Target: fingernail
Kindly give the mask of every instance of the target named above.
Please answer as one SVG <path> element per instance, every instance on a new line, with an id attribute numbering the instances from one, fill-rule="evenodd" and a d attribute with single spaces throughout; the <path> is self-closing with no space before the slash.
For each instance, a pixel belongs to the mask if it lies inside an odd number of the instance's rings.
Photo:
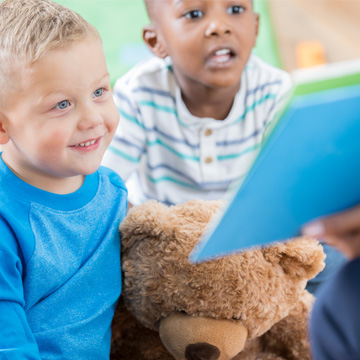
<path id="1" fill-rule="evenodd" d="M 307 224 L 307 225 L 303 227 L 302 232 L 305 235 L 313 237 L 320 237 L 324 235 L 325 229 L 322 223 L 320 222 L 312 222 L 314 223 Z"/>

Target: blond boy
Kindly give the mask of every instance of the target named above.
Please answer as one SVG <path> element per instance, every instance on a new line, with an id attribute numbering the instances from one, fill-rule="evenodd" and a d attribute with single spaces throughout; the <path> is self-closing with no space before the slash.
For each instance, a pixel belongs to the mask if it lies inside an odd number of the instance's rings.
<path id="1" fill-rule="evenodd" d="M 122 180 L 114 173 L 99 166 L 104 152 L 113 137 L 119 118 L 110 89 L 110 82 L 100 37 L 96 29 L 74 12 L 49 0 L 6 0 L 0 3 L 0 143 L 3 150 L 0 161 L 0 357 L 8 359 L 107 359 L 109 355 L 112 316 L 121 290 L 118 226 L 126 211 L 126 191 Z"/>

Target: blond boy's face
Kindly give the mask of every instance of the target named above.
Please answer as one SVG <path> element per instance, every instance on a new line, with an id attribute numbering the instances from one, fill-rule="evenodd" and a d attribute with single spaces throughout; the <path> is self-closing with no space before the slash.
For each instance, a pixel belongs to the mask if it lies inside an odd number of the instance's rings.
<path id="1" fill-rule="evenodd" d="M 258 31 L 258 15 L 254 13 L 251 0 L 163 0 L 153 4 L 159 8 L 153 19 L 154 28 L 157 33 L 158 49 L 162 49 L 161 57 L 167 55 L 171 57 L 175 73 L 180 83 L 187 86 L 200 85 L 207 87 L 232 87 L 239 83 L 242 72 L 246 65 L 252 49 L 255 45 Z"/>
<path id="2" fill-rule="evenodd" d="M 77 184 L 82 176 L 96 171 L 100 164 L 104 153 L 114 134 L 120 116 L 113 101 L 110 86 L 110 80 L 101 43 L 99 39 L 88 39 L 64 49 L 51 50 L 24 73 L 27 77 L 21 92 L 15 98 L 9 99 L 9 104 L 4 112 L 2 127 L 10 140 L 5 144 L 3 157 L 6 162 L 22 178 L 32 184 L 44 188 L 41 181 L 50 182 L 64 178 Z"/>

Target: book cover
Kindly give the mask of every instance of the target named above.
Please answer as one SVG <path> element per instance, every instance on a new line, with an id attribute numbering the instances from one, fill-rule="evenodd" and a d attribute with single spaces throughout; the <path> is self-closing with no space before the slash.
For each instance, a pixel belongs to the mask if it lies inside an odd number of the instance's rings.
<path id="1" fill-rule="evenodd" d="M 295 85 L 293 93 L 283 112 L 273 124 L 262 149 L 242 184 L 235 191 L 224 210 L 211 224 L 189 257 L 191 261 L 198 262 L 244 250 L 251 247 L 266 245 L 276 241 L 282 241 L 299 235 L 302 224 L 316 218 L 343 210 L 360 202 L 360 60 L 356 60 L 296 71 L 293 75 Z"/>

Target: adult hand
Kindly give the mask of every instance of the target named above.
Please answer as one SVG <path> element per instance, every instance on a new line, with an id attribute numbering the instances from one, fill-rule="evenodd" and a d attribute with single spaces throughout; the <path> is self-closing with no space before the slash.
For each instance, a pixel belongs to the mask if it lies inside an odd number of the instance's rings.
<path id="1" fill-rule="evenodd" d="M 350 259 L 352 259 L 360 257 L 360 205 L 359 205 L 347 210 L 310 222 L 303 227 L 302 232 L 305 235 L 314 237 L 324 241 L 340 250 L 346 256 Z"/>

